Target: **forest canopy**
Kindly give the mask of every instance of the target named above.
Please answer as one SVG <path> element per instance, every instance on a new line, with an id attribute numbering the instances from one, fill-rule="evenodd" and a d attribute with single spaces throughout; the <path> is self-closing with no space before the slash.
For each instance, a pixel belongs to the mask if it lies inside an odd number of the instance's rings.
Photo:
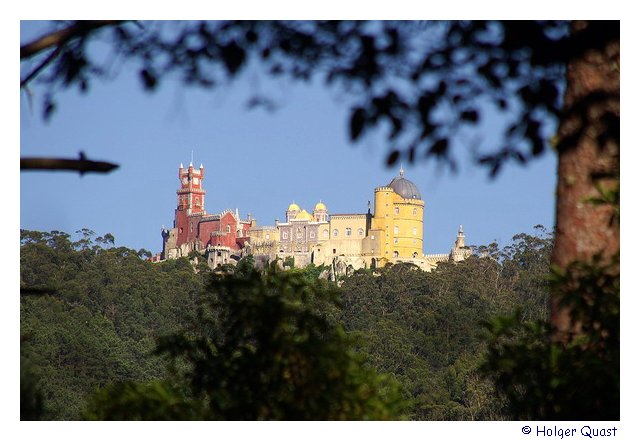
<path id="1" fill-rule="evenodd" d="M 24 419 L 136 418 L 141 419 L 315 419 L 338 419 L 491 420 L 508 418 L 504 401 L 481 371 L 486 345 L 482 323 L 497 315 L 511 315 L 517 310 L 523 320 L 544 319 L 548 314 L 548 268 L 552 236 L 540 226 L 531 234 L 518 234 L 505 248 L 492 244 L 478 248 L 486 257 L 475 256 L 459 264 L 444 264 L 430 274 L 409 265 L 394 265 L 375 273 L 361 270 L 338 286 L 318 278 L 318 268 L 259 273 L 245 260 L 229 273 L 211 272 L 204 266 L 195 267 L 185 258 L 157 263 L 144 260 L 144 252 L 116 246 L 112 235 L 97 237 L 89 230 L 78 231 L 78 240 L 63 232 L 21 231 L 21 284 L 25 289 L 21 298 L 21 354 Z M 333 413 L 306 413 L 324 400 L 343 402 Z M 266 414 L 260 400 L 282 404 Z M 303 406 L 291 401 L 298 390 L 307 400 Z M 316 383 L 336 386 L 311 393 Z M 304 360 L 314 361 L 306 369 Z M 210 374 L 196 374 L 203 368 Z"/>

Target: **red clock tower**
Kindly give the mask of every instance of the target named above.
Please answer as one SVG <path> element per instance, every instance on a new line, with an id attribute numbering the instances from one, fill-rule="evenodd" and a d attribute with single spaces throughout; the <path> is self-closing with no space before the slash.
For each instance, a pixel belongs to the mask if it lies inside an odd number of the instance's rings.
<path id="1" fill-rule="evenodd" d="M 177 243 L 181 244 L 198 238 L 198 222 L 200 218 L 205 212 L 204 200 L 206 192 L 202 187 L 202 181 L 204 177 L 204 168 L 202 164 L 199 169 L 195 169 L 192 163 L 186 169 L 180 163 L 179 173 L 180 187 L 176 192 L 178 197 L 175 215 L 175 227 L 177 230 Z"/>

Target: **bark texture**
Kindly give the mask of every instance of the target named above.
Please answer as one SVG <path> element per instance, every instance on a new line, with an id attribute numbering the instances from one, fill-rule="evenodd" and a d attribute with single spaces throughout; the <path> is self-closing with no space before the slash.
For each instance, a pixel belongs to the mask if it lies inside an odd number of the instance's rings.
<path id="1" fill-rule="evenodd" d="M 599 252 L 607 259 L 620 251 L 620 234 L 619 223 L 614 220 L 616 211 L 614 206 L 606 204 L 595 204 L 589 201 L 600 196 L 598 189 L 610 189 L 619 184 L 619 162 L 620 158 L 619 137 L 620 95 L 620 45 L 618 40 L 611 40 L 583 53 L 567 65 L 567 84 L 564 107 L 559 129 L 558 153 L 559 157 L 556 208 L 556 239 L 551 261 L 562 269 L 567 268 L 574 260 L 589 261 Z M 552 296 L 551 305 L 551 322 L 562 332 L 570 329 L 569 311 L 558 304 L 558 299 Z M 587 29 L 591 25 L 587 22 L 574 22 L 573 32 L 578 33 Z"/>

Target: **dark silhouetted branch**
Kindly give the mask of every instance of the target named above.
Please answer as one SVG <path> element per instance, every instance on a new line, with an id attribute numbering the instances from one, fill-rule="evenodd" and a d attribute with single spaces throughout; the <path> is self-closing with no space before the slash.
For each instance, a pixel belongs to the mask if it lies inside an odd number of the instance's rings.
<path id="1" fill-rule="evenodd" d="M 25 78 L 21 80 L 20 84 L 20 88 L 24 88 L 27 84 L 30 81 L 41 71 L 51 63 L 58 55 L 62 49 L 62 44 L 53 51 L 34 69 L 28 74 L 27 74 Z"/>
<path id="2" fill-rule="evenodd" d="M 76 38 L 80 38 L 100 28 L 120 23 L 120 21 L 80 21 L 64 29 L 50 33 L 20 47 L 20 52 L 21 60 L 35 56 L 41 52 L 55 47 L 55 49 L 33 70 L 22 79 L 20 83 L 21 88 L 25 87 L 32 79 L 52 62 L 57 57 L 68 42 Z"/>
<path id="3" fill-rule="evenodd" d="M 20 165 L 21 170 L 65 171 L 78 171 L 81 175 L 88 172 L 108 173 L 119 167 L 117 164 L 101 161 L 96 161 L 88 160 L 81 152 L 80 159 L 75 160 L 73 159 L 49 158 L 21 158 Z"/>
<path id="4" fill-rule="evenodd" d="M 43 51 L 55 46 L 62 46 L 71 39 L 83 36 L 95 30 L 105 26 L 117 24 L 122 21 L 106 20 L 100 21 L 80 21 L 64 29 L 50 33 L 20 47 L 20 60 L 31 57 Z"/>

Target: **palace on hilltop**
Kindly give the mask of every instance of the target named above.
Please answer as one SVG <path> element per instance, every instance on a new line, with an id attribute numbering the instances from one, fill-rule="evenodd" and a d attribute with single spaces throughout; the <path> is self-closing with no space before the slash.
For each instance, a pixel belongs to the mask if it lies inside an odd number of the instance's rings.
<path id="1" fill-rule="evenodd" d="M 369 201 L 367 213 L 330 213 L 326 205 L 320 200 L 310 213 L 294 202 L 288 205 L 283 222 L 277 219 L 274 225 L 258 226 L 254 218 L 241 219 L 237 207 L 234 212 L 228 209 L 216 214 L 209 214 L 205 211 L 204 168 L 195 169 L 192 163 L 186 168 L 180 163 L 178 175 L 180 181 L 173 228 L 162 229 L 163 249 L 153 260 L 173 259 L 198 253 L 204 257 L 212 268 L 226 264 L 235 264 L 242 256 L 253 255 L 257 265 L 263 266 L 276 260 L 293 262 L 295 267 L 303 267 L 309 264 L 325 265 L 343 273 L 363 268 L 380 268 L 390 263 L 411 262 L 427 272 L 443 261 L 459 262 L 472 253 L 464 244 L 465 237 L 461 225 L 450 253 L 424 255 L 423 250 L 423 223 L 425 203 L 417 186 L 405 177 L 403 170 L 385 186 L 375 188 L 373 213 Z"/>

